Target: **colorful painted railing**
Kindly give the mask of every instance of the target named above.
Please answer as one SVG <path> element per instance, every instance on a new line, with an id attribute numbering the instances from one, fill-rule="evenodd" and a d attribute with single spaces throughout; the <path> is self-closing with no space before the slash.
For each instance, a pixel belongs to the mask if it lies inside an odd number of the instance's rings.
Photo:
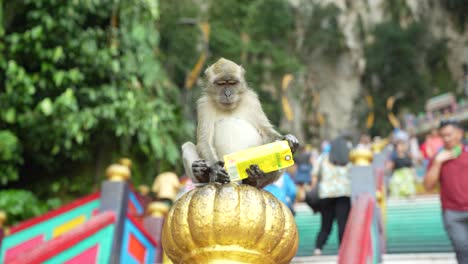
<path id="1" fill-rule="evenodd" d="M 135 190 L 132 185 L 128 185 L 130 186 L 130 190 L 128 200 L 128 211 L 131 215 L 138 216 L 142 216 L 144 213 L 144 209 L 145 205 L 144 203 L 138 194 Z"/>
<path id="2" fill-rule="evenodd" d="M 374 216 L 375 200 L 371 195 L 364 193 L 358 197 L 351 210 L 342 242 L 339 250 L 338 259 L 338 264 L 347 264 L 351 263 L 355 264 L 378 263 L 377 253 L 375 254 L 376 249 L 375 247 L 377 238 L 376 235 L 376 226 L 373 220 Z"/>
<path id="3" fill-rule="evenodd" d="M 145 217 L 145 209 L 147 205 L 140 196 L 127 181 L 129 177 L 129 168 L 121 165 L 112 165 L 107 172 L 109 180 L 103 182 L 100 192 L 90 195 L 36 218 L 31 219 L 11 228 L 11 233 L 0 241 L 0 263 L 66 263 L 70 264 L 81 263 L 123 263 L 127 264 L 138 263 L 152 264 L 159 263 L 162 255 L 157 242 L 159 232 L 158 228 L 147 231 L 143 225 L 145 221 L 153 222 L 160 219 L 151 215 Z"/>
<path id="4" fill-rule="evenodd" d="M 96 193 L 78 200 L 41 216 L 25 221 L 10 229 L 10 234 L 3 239 L 0 254 L 0 263 L 7 263 L 14 257 L 22 252 L 26 252 L 42 244 L 71 230 L 84 223 L 97 213 L 100 201 L 100 194 Z"/>
<path id="5" fill-rule="evenodd" d="M 64 263 L 68 264 L 89 263 L 108 263 L 109 261 L 114 231 L 114 225 L 116 218 L 114 212 L 104 212 L 94 217 L 89 221 L 69 232 L 42 244 L 26 252 L 16 255 L 5 263 L 18 264 L 47 263 Z"/>
<path id="6" fill-rule="evenodd" d="M 155 263 L 157 251 L 157 244 L 149 233 L 145 231 L 141 223 L 134 217 L 127 213 L 127 217 L 125 221 L 123 238 L 122 241 L 122 247 L 121 254 L 120 263 L 130 264 L 134 264 L 145 263 L 151 264 Z"/>

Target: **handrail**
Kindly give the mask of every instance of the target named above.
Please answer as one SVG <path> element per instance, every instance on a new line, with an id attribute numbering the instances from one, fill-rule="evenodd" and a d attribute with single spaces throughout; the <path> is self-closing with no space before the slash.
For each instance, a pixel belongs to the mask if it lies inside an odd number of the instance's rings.
<path id="1" fill-rule="evenodd" d="M 371 232 L 371 227 L 373 218 L 375 203 L 374 197 L 367 193 L 359 195 L 353 205 L 347 221 L 346 228 L 339 251 L 338 260 L 338 264 L 365 264 L 371 262 L 373 254 Z"/>
<path id="2" fill-rule="evenodd" d="M 8 262 L 14 264 L 41 263 L 57 255 L 61 252 L 74 246 L 85 238 L 90 236 L 105 227 L 114 223 L 116 219 L 114 212 L 109 211 L 101 213 L 79 227 L 63 235 L 46 242 L 35 248 L 26 254 L 17 255 Z"/>
<path id="3" fill-rule="evenodd" d="M 59 215 L 70 211 L 76 208 L 92 201 L 96 200 L 100 198 L 100 194 L 101 193 L 97 192 L 92 194 L 76 200 L 70 203 L 48 212 L 42 215 L 29 219 L 14 226 L 10 230 L 9 235 L 13 235 L 13 234 L 24 230 L 38 224 L 42 223 L 51 219 Z"/>

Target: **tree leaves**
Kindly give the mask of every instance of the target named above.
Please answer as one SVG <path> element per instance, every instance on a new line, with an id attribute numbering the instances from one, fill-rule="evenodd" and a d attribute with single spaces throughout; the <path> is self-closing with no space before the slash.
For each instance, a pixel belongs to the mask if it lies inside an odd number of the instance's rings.
<path id="1" fill-rule="evenodd" d="M 175 165 L 180 158 L 178 150 L 182 139 L 188 138 L 189 126 L 181 116 L 177 87 L 170 85 L 155 52 L 158 48 L 159 36 L 156 25 L 159 14 L 157 1 L 124 1 L 112 2 L 104 0 L 82 1 L 53 1 L 39 0 L 18 3 L 16 12 L 9 14 L 14 22 L 6 28 L 4 38 L 6 45 L 0 47 L 0 69 L 5 72 L 4 82 L 0 84 L 0 105 L 2 109 L 0 127 L 15 137 L 18 145 L 24 147 L 23 152 L 9 149 L 8 153 L 19 153 L 18 159 L 8 162 L 15 174 L 22 156 L 26 164 L 49 173 L 34 176 L 37 181 L 60 177 L 61 172 L 75 162 L 94 162 L 97 148 L 114 149 L 116 157 L 125 155 L 136 158 L 135 162 L 154 164 L 151 166 L 142 165 L 141 168 L 151 168 L 152 172 L 133 171 L 136 184 L 148 175 L 156 174 L 155 161 Z M 110 21 L 113 14 L 117 15 L 119 23 L 111 28 Z M 1 178 L 4 183 L 18 178 L 11 176 Z M 85 192 L 90 186 L 82 186 L 81 190 Z"/>

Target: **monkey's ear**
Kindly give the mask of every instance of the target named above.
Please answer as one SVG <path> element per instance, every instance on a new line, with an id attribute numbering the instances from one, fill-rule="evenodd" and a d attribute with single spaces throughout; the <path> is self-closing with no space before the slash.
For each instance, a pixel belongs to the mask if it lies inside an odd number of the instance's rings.
<path id="1" fill-rule="evenodd" d="M 213 75 L 213 71 L 211 66 L 207 68 L 204 72 L 204 81 L 206 82 L 210 82 Z"/>
<path id="2" fill-rule="evenodd" d="M 244 77 L 245 73 L 245 69 L 240 65 L 239 64 L 240 72 L 240 76 L 243 77 Z"/>
<path id="3" fill-rule="evenodd" d="M 207 67 L 209 68 L 206 68 L 204 72 L 204 76 L 207 77 L 208 76 L 211 69 L 211 67 Z"/>

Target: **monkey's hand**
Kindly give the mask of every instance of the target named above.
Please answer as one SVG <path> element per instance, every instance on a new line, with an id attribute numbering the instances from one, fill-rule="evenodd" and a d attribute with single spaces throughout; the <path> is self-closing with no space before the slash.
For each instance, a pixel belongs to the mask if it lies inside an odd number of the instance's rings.
<path id="1" fill-rule="evenodd" d="M 246 184 L 259 188 L 262 188 L 268 185 L 268 178 L 267 174 L 260 169 L 258 165 L 254 164 L 249 166 L 251 167 L 246 169 L 246 173 L 248 174 L 248 178 L 244 179 L 243 178 L 243 183 Z"/>
<path id="2" fill-rule="evenodd" d="M 292 134 L 288 134 L 283 137 L 283 140 L 286 140 L 288 142 L 289 146 L 291 149 L 292 154 L 294 154 L 298 148 L 299 146 L 299 142 L 297 138 L 293 135 Z"/>
<path id="3" fill-rule="evenodd" d="M 220 161 L 219 161 L 215 163 L 210 167 L 210 182 L 227 183 L 229 183 L 230 182 L 230 178 L 224 167 L 224 162 Z"/>
<path id="4" fill-rule="evenodd" d="M 210 178 L 209 177 L 210 170 L 211 170 L 206 160 L 197 160 L 192 163 L 192 169 L 193 175 L 199 183 L 204 183 L 209 182 Z"/>

